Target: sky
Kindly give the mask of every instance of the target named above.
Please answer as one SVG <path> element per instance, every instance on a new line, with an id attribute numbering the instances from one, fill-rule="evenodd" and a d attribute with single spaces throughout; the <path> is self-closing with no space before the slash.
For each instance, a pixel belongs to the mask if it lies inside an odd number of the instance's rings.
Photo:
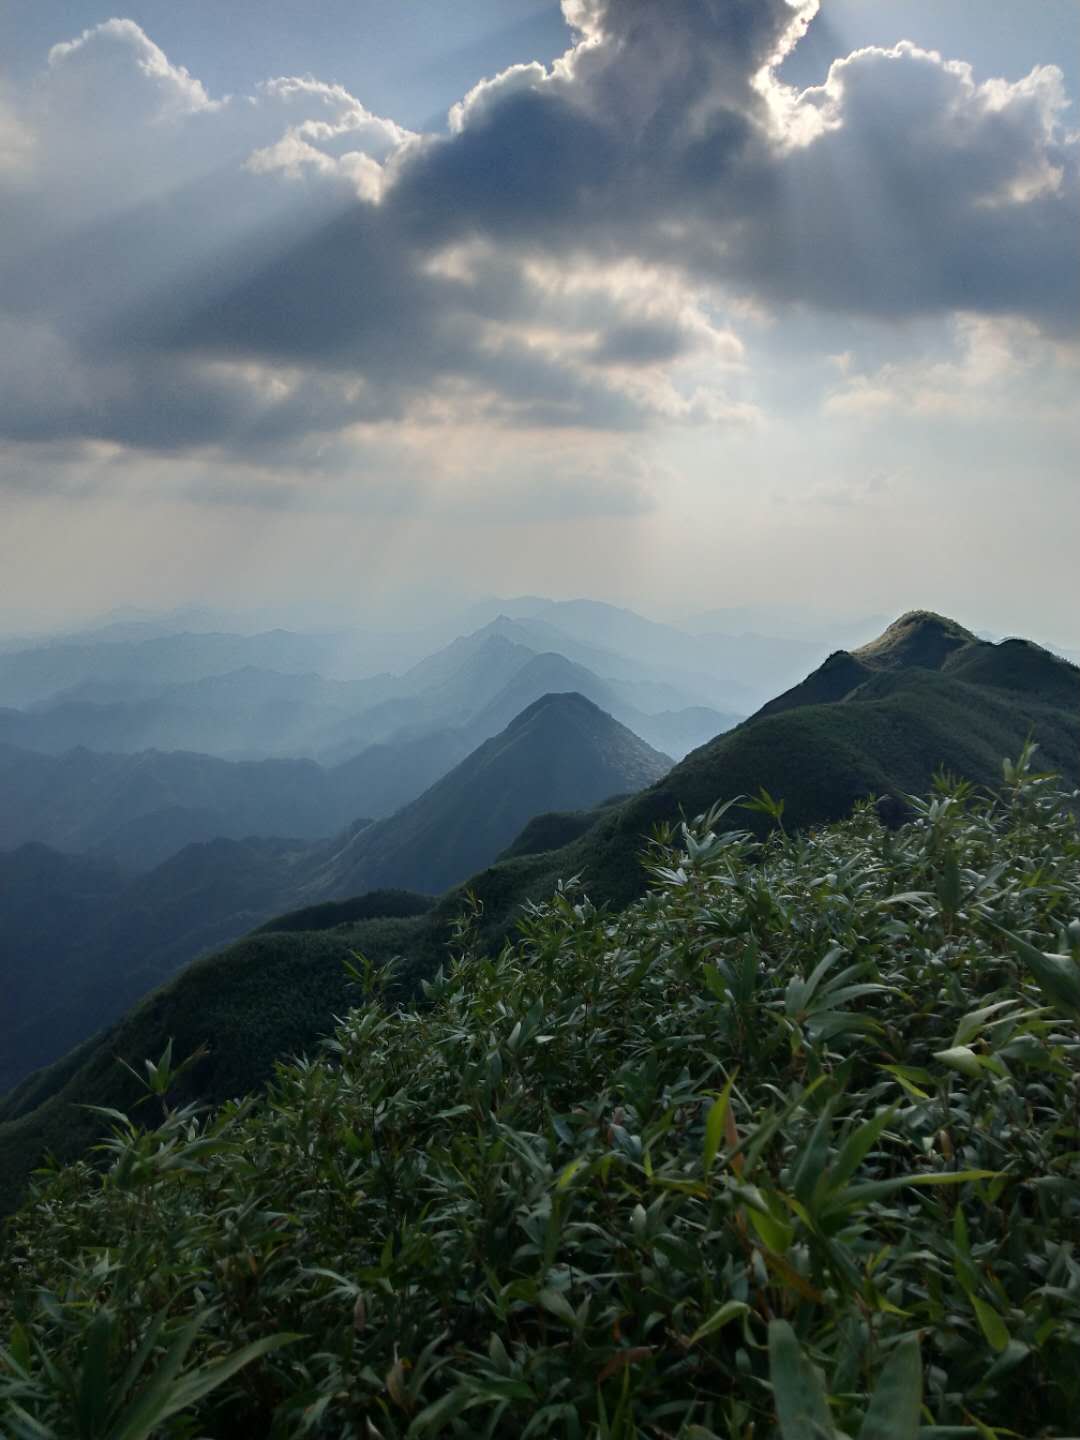
<path id="1" fill-rule="evenodd" d="M 1072 0 L 608 0 L 183 0 L 7 0 L 0 12 L 0 625 L 44 624 L 123 606 L 274 604 L 347 619 L 485 594 L 589 595 L 663 615 L 766 602 L 855 615 L 934 607 L 980 628 L 1080 643 L 1080 408 L 1080 2 Z"/>

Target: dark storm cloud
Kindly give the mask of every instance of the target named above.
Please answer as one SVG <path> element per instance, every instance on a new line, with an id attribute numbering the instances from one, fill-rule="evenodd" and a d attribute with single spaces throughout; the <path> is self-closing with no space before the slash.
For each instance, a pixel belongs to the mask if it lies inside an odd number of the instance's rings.
<path id="1" fill-rule="evenodd" d="M 505 425 L 634 428 L 654 418 L 724 413 L 665 388 L 659 377 L 696 354 L 723 353 L 726 341 L 688 295 L 703 283 L 754 300 L 887 317 L 959 311 L 1020 314 L 1061 333 L 1077 322 L 1078 144 L 1062 127 L 1063 94 L 1051 69 L 1013 85 L 979 85 L 966 68 L 908 47 L 861 51 L 834 65 L 825 85 L 796 97 L 771 76 L 806 16 L 779 0 L 564 0 L 577 43 L 552 70 L 523 65 L 478 86 L 453 112 L 448 136 L 414 137 L 371 115 L 341 89 L 308 80 L 275 82 L 253 97 L 217 103 L 129 22 L 111 22 L 59 51 L 22 116 L 18 157 L 0 161 L 0 197 L 10 218 L 0 256 L 0 311 L 7 316 L 0 372 L 0 433 L 26 440 L 81 436 L 163 451 L 208 446 L 264 460 L 306 435 L 333 436 L 353 424 L 400 420 L 435 402 Z M 625 265 L 651 267 L 654 295 L 618 279 Z"/>

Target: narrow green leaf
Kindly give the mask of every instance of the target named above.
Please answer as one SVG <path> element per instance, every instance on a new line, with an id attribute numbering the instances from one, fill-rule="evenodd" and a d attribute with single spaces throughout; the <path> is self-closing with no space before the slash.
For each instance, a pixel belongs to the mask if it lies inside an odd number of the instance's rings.
<path id="1" fill-rule="evenodd" d="M 744 1302 L 732 1300 L 727 1302 L 712 1314 L 693 1334 L 688 1344 L 695 1345 L 703 1339 L 721 1329 L 733 1320 L 750 1312 L 750 1307 Z"/>
<path id="2" fill-rule="evenodd" d="M 114 1314 L 104 1307 L 95 1315 L 88 1328 L 82 1362 L 82 1370 L 78 1401 L 80 1433 L 86 1436 L 95 1436 L 102 1428 L 108 1406 L 109 1390 L 109 1352 L 115 1324 Z"/>
<path id="3" fill-rule="evenodd" d="M 563 1191 L 570 1185 L 578 1173 L 588 1162 L 582 1157 L 577 1157 L 566 1165 L 559 1176 L 556 1185 L 556 1191 Z"/>
<path id="4" fill-rule="evenodd" d="M 160 1363 L 148 1382 L 114 1424 L 114 1428 L 109 1440 L 145 1440 L 158 1425 L 162 1416 L 162 1409 L 167 1403 L 174 1382 L 199 1329 L 200 1319 L 196 1316 L 178 1331 Z"/>
<path id="5" fill-rule="evenodd" d="M 841 1210 L 852 1208 L 886 1196 L 907 1186 L 923 1187 L 941 1185 L 954 1185 L 982 1179 L 995 1179 L 1000 1172 L 977 1170 L 941 1172 L 894 1177 L 887 1180 L 868 1182 L 850 1187 L 831 1204 L 830 1208 Z"/>
<path id="6" fill-rule="evenodd" d="M 918 1440 L 922 1397 L 922 1365 L 918 1337 L 909 1334 L 895 1347 L 880 1376 L 857 1440 Z"/>
<path id="7" fill-rule="evenodd" d="M 942 868 L 935 880 L 935 890 L 943 911 L 948 915 L 955 915 L 959 907 L 962 887 L 959 864 L 955 851 L 951 849 L 946 854 Z"/>
<path id="8" fill-rule="evenodd" d="M 10 1433 L 14 1440 L 58 1440 L 57 1432 L 39 1422 L 15 1402 L 9 1400 L 4 1420 L 6 1425 L 11 1426 Z"/>
<path id="9" fill-rule="evenodd" d="M 926 1100 L 930 1098 L 929 1092 L 915 1083 L 906 1072 L 906 1068 L 898 1065 L 885 1064 L 877 1067 L 891 1074 L 906 1093 L 917 1099 Z"/>
<path id="10" fill-rule="evenodd" d="M 967 1045 L 957 1045 L 945 1050 L 934 1052 L 934 1058 L 953 1069 L 973 1079 L 982 1078 L 983 1068 L 977 1055 Z"/>
<path id="11" fill-rule="evenodd" d="M 968 1045 L 984 1028 L 984 1022 L 992 1015 L 1001 1010 L 1021 1004 L 1018 999 L 1012 998 L 979 1008 L 962 1017 L 958 1025 L 953 1042 L 954 1046 Z"/>
<path id="12" fill-rule="evenodd" d="M 834 1105 L 831 1100 L 824 1108 L 814 1126 L 809 1139 L 803 1147 L 792 1176 L 792 1187 L 799 1202 L 806 1206 L 825 1168 Z"/>
<path id="13" fill-rule="evenodd" d="M 164 1419 L 196 1403 L 253 1361 L 261 1356 L 294 1342 L 303 1337 L 294 1333 L 282 1333 L 252 1342 L 227 1358 L 182 1377 L 175 1390 L 172 1399 L 160 1418 Z"/>
<path id="14" fill-rule="evenodd" d="M 783 1320 L 772 1320 L 769 1325 L 768 1343 L 770 1366 L 770 1377 L 782 1440 L 834 1440 L 835 1432 L 829 1411 L 824 1384 L 819 1373 L 806 1358 L 789 1323 Z"/>
<path id="15" fill-rule="evenodd" d="M 985 1337 L 996 1352 L 1004 1351 L 1010 1340 L 1008 1329 L 999 1313 L 989 1304 L 971 1292 L 968 1297 L 975 1312 L 979 1324 Z"/>
<path id="16" fill-rule="evenodd" d="M 883 1110 L 854 1130 L 844 1143 L 824 1179 L 831 1193 L 840 1190 L 850 1179 L 877 1141 L 894 1116 L 896 1109 L 895 1105 Z"/>
<path id="17" fill-rule="evenodd" d="M 576 1316 L 574 1310 L 562 1294 L 549 1288 L 545 1288 L 539 1292 L 537 1299 L 539 1304 L 551 1314 L 572 1327 L 576 1324 Z"/>
<path id="18" fill-rule="evenodd" d="M 834 945 L 829 948 L 826 954 L 818 963 L 807 978 L 804 993 L 804 1006 L 812 999 L 821 980 L 828 970 L 844 953 L 843 947 Z"/>
<path id="19" fill-rule="evenodd" d="M 706 1121 L 703 1154 L 703 1168 L 705 1179 L 709 1176 L 717 1154 L 722 1143 L 732 1087 L 737 1073 L 736 1069 L 728 1079 L 719 1096 L 710 1107 Z"/>
<path id="20" fill-rule="evenodd" d="M 1019 957 L 1025 962 L 1048 999 L 1059 1009 L 1075 1017 L 1080 1017 L 1080 968 L 1070 955 L 1046 954 L 1010 931 L 991 921 L 987 921 L 991 928 L 1009 940 Z"/>
<path id="21" fill-rule="evenodd" d="M 750 1208 L 749 1213 L 750 1222 L 759 1236 L 771 1250 L 781 1255 L 786 1253 L 794 1237 L 794 1229 L 790 1224 L 777 1218 L 772 1212 Z M 807 1217 L 811 1220 L 808 1228 L 813 1229 L 812 1217 Z"/>
<path id="22" fill-rule="evenodd" d="M 463 1385 L 459 1385 L 453 1390 L 443 1395 L 424 1408 L 413 1420 L 406 1433 L 408 1437 L 420 1436 L 430 1431 L 438 1431 L 443 1424 L 453 1419 L 469 1406 L 474 1398 L 468 1389 Z"/>

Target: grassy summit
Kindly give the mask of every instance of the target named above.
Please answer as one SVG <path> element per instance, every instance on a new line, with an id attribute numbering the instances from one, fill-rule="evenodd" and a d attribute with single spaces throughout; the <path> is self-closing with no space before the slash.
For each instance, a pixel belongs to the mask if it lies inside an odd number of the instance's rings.
<path id="1" fill-rule="evenodd" d="M 529 912 L 518 941 L 491 957 L 467 917 L 419 1005 L 387 1005 L 377 993 L 346 1015 L 320 1058 L 280 1067 L 266 1096 L 202 1115 L 171 1100 L 173 1054 L 148 1071 L 147 1131 L 117 1115 L 98 1171 L 85 1162 L 39 1178 L 0 1255 L 0 1408 L 17 1436 L 174 1437 L 672 1436 L 710 1440 L 880 1440 L 1072 1433 L 1080 1400 L 1080 1274 L 1071 1255 L 1080 1221 L 1080 835 L 1069 800 L 1023 765 L 1008 768 L 1000 800 L 977 800 L 968 785 L 943 782 L 893 831 L 864 803 L 849 820 L 797 837 L 723 830 L 718 814 L 651 852 L 651 891 L 615 917 L 567 891 Z"/>

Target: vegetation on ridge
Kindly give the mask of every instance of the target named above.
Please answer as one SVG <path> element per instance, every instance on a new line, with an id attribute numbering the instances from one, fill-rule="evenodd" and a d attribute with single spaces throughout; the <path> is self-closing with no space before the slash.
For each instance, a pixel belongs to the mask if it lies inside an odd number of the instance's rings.
<path id="1" fill-rule="evenodd" d="M 805 1437 L 1062 1436 L 1080 1406 L 1080 1271 L 1071 1252 L 1080 1219 L 1080 835 L 1069 799 L 1021 762 L 996 800 L 944 779 L 896 832 L 864 803 L 847 822 L 800 836 L 722 831 L 719 812 L 653 851 L 651 893 L 614 918 L 565 889 L 526 917 L 520 938 L 492 958 L 475 947 L 468 919 L 422 1007 L 387 1008 L 376 994 L 345 1017 L 322 1059 L 280 1066 L 268 1095 L 203 1116 L 170 1104 L 171 1054 L 146 1070 L 161 1124 L 146 1132 L 117 1114 L 100 1175 L 86 1161 L 39 1178 L 0 1260 L 0 1392 L 15 1436 L 359 1436 Z"/>

